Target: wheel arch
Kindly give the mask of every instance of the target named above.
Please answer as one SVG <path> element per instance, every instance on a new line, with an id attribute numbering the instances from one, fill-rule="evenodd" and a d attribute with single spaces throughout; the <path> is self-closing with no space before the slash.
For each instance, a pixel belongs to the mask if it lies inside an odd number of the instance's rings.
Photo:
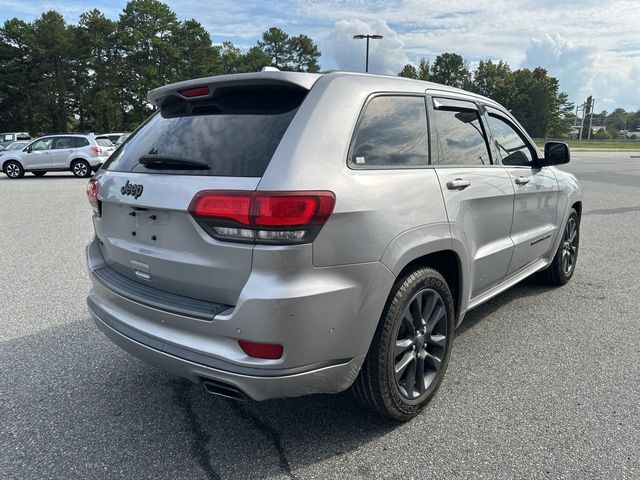
<path id="1" fill-rule="evenodd" d="M 381 260 L 394 274 L 398 280 L 414 269 L 422 267 L 431 267 L 440 272 L 447 282 L 452 292 L 457 320 L 456 326 L 460 323 L 468 304 L 468 280 L 467 255 L 462 242 L 452 239 L 449 224 L 444 222 L 410 230 L 396 237 L 385 252 Z"/>
<path id="2" fill-rule="evenodd" d="M 19 159 L 15 158 L 7 158 L 2 161 L 1 168 L 2 172 L 4 172 L 6 164 L 11 161 L 13 161 L 17 163 L 24 169 L 25 169 L 24 165 L 21 163 Z"/>
<path id="3" fill-rule="evenodd" d="M 86 163 L 90 166 L 88 167 L 91 168 L 90 163 L 87 158 L 75 156 L 69 161 L 69 168 L 71 169 L 73 165 L 75 162 L 79 162 L 81 161 Z"/>
<path id="4" fill-rule="evenodd" d="M 578 218 L 581 219 L 582 213 L 582 201 L 580 200 L 578 201 L 577 201 L 572 204 L 572 208 L 575 209 L 578 215 Z"/>

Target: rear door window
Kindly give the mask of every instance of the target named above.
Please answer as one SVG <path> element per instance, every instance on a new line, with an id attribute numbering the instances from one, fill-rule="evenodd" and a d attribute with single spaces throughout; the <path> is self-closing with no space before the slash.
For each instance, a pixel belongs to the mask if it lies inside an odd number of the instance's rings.
<path id="1" fill-rule="evenodd" d="M 73 137 L 59 137 L 54 139 L 51 149 L 65 149 L 74 148 L 74 143 L 75 138 Z"/>
<path id="2" fill-rule="evenodd" d="M 470 102 L 434 99 L 434 121 L 438 139 L 439 159 L 439 165 L 459 165 L 474 166 L 491 165 L 491 160 L 486 133 L 480 119 L 480 115 L 474 104 Z"/>
<path id="3" fill-rule="evenodd" d="M 358 125 L 349 160 L 350 166 L 357 168 L 412 167 L 429 165 L 428 153 L 427 120 L 425 98 L 420 96 L 386 95 L 374 97 L 367 105 Z"/>
<path id="4" fill-rule="evenodd" d="M 251 177 L 259 177 L 263 175 L 273 155 L 307 92 L 297 88 L 269 86 L 261 87 L 218 87 L 209 99 L 187 101 L 176 96 L 174 101 L 166 101 L 161 109 L 149 119 L 121 145 L 104 165 L 105 170 L 142 173 Z M 204 170 L 173 170 L 148 168 L 139 162 L 140 158 L 154 156 L 194 162 L 205 162 L 209 168 Z"/>

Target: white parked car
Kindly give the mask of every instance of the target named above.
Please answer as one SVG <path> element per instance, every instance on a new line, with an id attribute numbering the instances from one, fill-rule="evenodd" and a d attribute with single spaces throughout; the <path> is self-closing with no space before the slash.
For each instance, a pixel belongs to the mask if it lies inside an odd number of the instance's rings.
<path id="1" fill-rule="evenodd" d="M 61 134 L 42 137 L 35 140 L 22 149 L 4 153 L 0 158 L 2 170 L 9 178 L 15 179 L 23 177 L 25 172 L 30 172 L 37 176 L 43 176 L 49 171 L 71 171 L 76 177 L 88 177 L 104 163 L 115 148 L 108 140 L 97 140 L 93 134 L 86 135 L 78 134 Z"/>
<path id="2" fill-rule="evenodd" d="M 109 133 L 96 135 L 96 139 L 106 139 L 108 140 L 115 145 L 117 145 L 116 144 L 118 140 L 123 134 L 122 132 L 119 132 L 115 133 Z"/>

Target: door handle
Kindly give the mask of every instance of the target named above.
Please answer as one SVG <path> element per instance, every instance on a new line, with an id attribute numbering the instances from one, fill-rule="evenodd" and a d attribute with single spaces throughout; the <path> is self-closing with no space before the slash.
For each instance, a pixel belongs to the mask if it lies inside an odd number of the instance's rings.
<path id="1" fill-rule="evenodd" d="M 530 178 L 521 176 L 515 179 L 515 183 L 519 185 L 525 185 L 529 183 L 530 182 Z"/>
<path id="2" fill-rule="evenodd" d="M 461 178 L 455 178 L 457 179 L 447 182 L 447 188 L 450 190 L 463 190 L 468 187 L 470 186 L 471 182 L 467 180 L 459 179 Z"/>

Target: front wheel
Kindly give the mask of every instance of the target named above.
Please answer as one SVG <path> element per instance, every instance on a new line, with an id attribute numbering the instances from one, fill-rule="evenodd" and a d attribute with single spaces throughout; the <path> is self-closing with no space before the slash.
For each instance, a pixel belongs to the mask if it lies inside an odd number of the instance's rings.
<path id="1" fill-rule="evenodd" d="M 14 179 L 22 178 L 25 172 L 21 164 L 16 161 L 8 161 L 4 166 L 4 172 L 9 178 Z"/>
<path id="2" fill-rule="evenodd" d="M 419 268 L 397 281 L 391 293 L 361 371 L 351 389 L 360 403 L 381 414 L 397 420 L 407 421 L 417 415 L 435 394 L 445 374 L 453 344 L 455 318 L 453 297 L 445 280 L 439 272 L 430 268 Z"/>
<path id="3" fill-rule="evenodd" d="M 562 238 L 552 262 L 548 267 L 537 274 L 538 277 L 542 282 L 553 285 L 564 285 L 570 280 L 575 270 L 579 247 L 580 219 L 576 210 L 572 208 L 565 226 L 564 232 Z"/>
<path id="4" fill-rule="evenodd" d="M 77 160 L 71 163 L 71 170 L 73 174 L 77 177 L 85 178 L 91 176 L 91 169 L 89 163 L 84 160 Z"/>

